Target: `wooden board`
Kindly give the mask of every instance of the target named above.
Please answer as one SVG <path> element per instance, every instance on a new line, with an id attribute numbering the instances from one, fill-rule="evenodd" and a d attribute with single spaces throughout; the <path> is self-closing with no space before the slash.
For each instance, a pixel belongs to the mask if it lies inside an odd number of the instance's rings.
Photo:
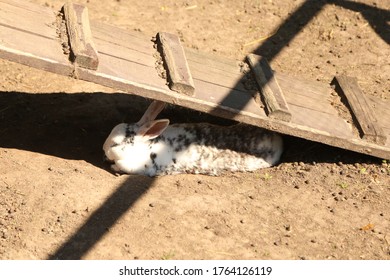
<path id="1" fill-rule="evenodd" d="M 87 7 L 69 2 L 63 5 L 63 11 L 66 22 L 66 27 L 67 31 L 74 62 L 77 63 L 78 66 L 90 69 L 96 70 L 98 66 L 98 57 L 96 49 L 93 40 L 90 28 L 89 20 L 88 11 Z"/>
<path id="2" fill-rule="evenodd" d="M 73 68 L 67 57 L 63 53 L 62 47 L 59 39 L 57 35 L 56 22 L 56 14 L 50 9 L 19 0 L 2 0 L 0 3 L 0 57 L 44 70 L 64 75 L 71 75 Z"/>
<path id="3" fill-rule="evenodd" d="M 356 78 L 345 76 L 336 76 L 335 81 L 342 93 L 345 97 L 357 121 L 358 125 L 361 130 L 362 138 L 376 143 L 382 144 L 386 144 L 386 137 L 380 125 L 379 124 L 375 115 L 375 109 L 370 107 L 368 101 L 363 93 L 359 87 Z"/>
<path id="4" fill-rule="evenodd" d="M 151 38 L 145 36 L 138 32 L 131 32 L 98 22 L 90 21 L 91 30 L 96 48 L 99 54 L 99 64 L 96 71 L 74 66 L 63 52 L 60 40 L 57 37 L 56 17 L 57 13 L 48 8 L 20 0 L 0 0 L 0 57 L 44 70 L 64 75 L 76 76 L 80 79 L 100 84 L 133 94 L 178 105 L 222 117 L 231 119 L 298 137 L 386 159 L 390 159 L 390 119 L 389 115 L 390 101 L 370 96 L 366 98 L 370 108 L 374 108 L 378 116 L 384 116 L 378 119 L 378 124 L 387 138 L 384 144 L 371 142 L 361 138 L 354 133 L 353 123 L 348 123 L 332 104 L 333 97 L 336 93 L 329 84 L 306 80 L 281 73 L 273 72 L 283 94 L 292 119 L 288 122 L 268 117 L 264 107 L 255 100 L 253 90 L 246 89 L 241 62 L 203 53 L 190 49 L 184 48 L 189 68 L 191 72 L 195 89 L 193 97 L 173 91 L 168 87 L 166 79 L 161 78 L 155 67 L 156 61 L 154 43 Z"/>
<path id="5" fill-rule="evenodd" d="M 274 75 L 273 72 L 265 58 L 252 54 L 247 55 L 247 59 L 262 94 L 264 102 L 266 106 L 268 113 L 269 117 L 288 122 L 291 120 L 291 114 L 282 91 L 277 80 Z"/>
<path id="6" fill-rule="evenodd" d="M 158 51 L 161 50 L 162 56 L 166 65 L 169 79 L 169 85 L 171 89 L 180 93 L 186 94 L 190 96 L 194 96 L 194 85 L 185 54 L 184 50 L 177 35 L 172 34 L 164 32 L 159 32 L 157 38 Z"/>

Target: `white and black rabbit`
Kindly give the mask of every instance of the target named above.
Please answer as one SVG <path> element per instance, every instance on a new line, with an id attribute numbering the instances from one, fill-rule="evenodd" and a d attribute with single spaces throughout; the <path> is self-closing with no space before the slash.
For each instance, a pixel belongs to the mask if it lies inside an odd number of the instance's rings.
<path id="1" fill-rule="evenodd" d="M 106 158 L 113 163 L 111 167 L 114 171 L 131 174 L 139 174 L 151 176 L 170 174 L 189 173 L 198 174 L 217 175 L 224 171 L 251 171 L 272 166 L 278 162 L 283 150 L 283 144 L 281 136 L 273 132 L 247 125 L 241 124 L 226 127 L 203 123 L 170 124 L 168 119 L 154 120 L 164 107 L 165 103 L 155 100 L 149 107 L 139 122 L 132 124 L 123 123 L 116 126 L 106 140 L 103 146 Z"/>

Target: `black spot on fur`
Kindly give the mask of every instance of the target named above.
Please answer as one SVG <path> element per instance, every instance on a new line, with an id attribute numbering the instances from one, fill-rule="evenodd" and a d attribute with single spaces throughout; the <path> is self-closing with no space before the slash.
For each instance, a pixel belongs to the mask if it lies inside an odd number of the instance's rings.
<path id="1" fill-rule="evenodd" d="M 131 129 L 132 126 L 128 125 L 126 125 L 125 132 L 125 141 L 123 141 L 127 144 L 133 144 L 134 142 L 134 137 L 136 134 L 134 130 L 135 129 Z"/>
<path id="2" fill-rule="evenodd" d="M 152 162 L 154 162 L 157 156 L 157 154 L 156 153 L 152 153 L 151 152 L 150 157 L 152 160 Z"/>
<path id="3" fill-rule="evenodd" d="M 176 158 L 173 158 L 172 161 L 175 165 L 177 163 Z"/>
<path id="4" fill-rule="evenodd" d="M 177 152 L 181 151 L 186 148 L 191 144 L 191 140 L 185 135 L 183 134 L 179 134 L 176 138 L 168 139 L 168 142 L 174 147 L 174 151 Z M 187 128 L 183 129 L 186 130 L 186 129 Z M 189 130 L 188 128 L 187 130 Z"/>
<path id="5" fill-rule="evenodd" d="M 169 145 L 172 146 L 174 145 L 175 138 L 169 138 L 168 141 Z"/>
<path id="6" fill-rule="evenodd" d="M 185 135 L 179 134 L 177 138 L 177 142 L 181 142 L 185 141 L 186 137 Z"/>
<path id="7" fill-rule="evenodd" d="M 181 145 L 179 145 L 175 147 L 175 152 L 181 152 L 179 151 L 183 150 L 183 146 Z"/>
<path id="8" fill-rule="evenodd" d="M 127 138 L 135 136 L 135 134 L 134 130 L 130 129 L 131 126 L 129 125 L 127 125 L 125 131 L 125 137 Z"/>
<path id="9" fill-rule="evenodd" d="M 153 139 L 149 140 L 150 144 L 155 144 L 161 141 L 165 142 L 163 141 L 165 141 L 165 137 L 162 135 L 159 136 Z"/>
<path id="10" fill-rule="evenodd" d="M 157 158 L 157 154 L 152 152 L 150 155 L 151 161 L 152 159 L 153 168 L 157 171 L 159 171 L 161 168 L 161 166 L 158 166 L 155 160 Z"/>

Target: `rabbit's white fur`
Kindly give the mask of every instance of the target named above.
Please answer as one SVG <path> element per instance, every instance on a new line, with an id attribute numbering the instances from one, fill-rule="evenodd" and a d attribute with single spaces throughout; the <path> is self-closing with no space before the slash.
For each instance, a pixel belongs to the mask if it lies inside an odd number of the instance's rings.
<path id="1" fill-rule="evenodd" d="M 283 148 L 282 139 L 278 134 L 247 125 L 236 125 L 228 127 L 222 127 L 204 123 L 198 124 L 177 124 L 169 125 L 169 120 L 153 120 L 161 110 L 164 105 L 153 103 L 139 122 L 135 124 L 119 124 L 114 128 L 104 144 L 103 149 L 108 160 L 113 162 L 112 167 L 114 171 L 132 174 L 141 174 L 151 176 L 166 174 L 191 173 L 198 174 L 218 175 L 223 171 L 252 171 L 271 166 L 279 161 Z"/>

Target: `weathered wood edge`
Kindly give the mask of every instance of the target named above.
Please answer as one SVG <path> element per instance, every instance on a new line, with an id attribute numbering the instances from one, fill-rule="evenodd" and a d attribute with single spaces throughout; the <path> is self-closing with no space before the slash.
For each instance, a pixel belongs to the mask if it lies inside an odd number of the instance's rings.
<path id="1" fill-rule="evenodd" d="M 97 51 L 93 40 L 89 21 L 88 10 L 85 6 L 75 3 L 67 2 L 63 7 L 64 14 L 72 53 L 73 53 L 73 60 L 77 66 L 89 69 L 96 70 L 98 67 L 99 61 Z"/>
<path id="2" fill-rule="evenodd" d="M 359 86 L 355 77 L 352 77 L 341 75 L 334 77 L 333 83 L 336 85 L 336 91 L 340 91 L 341 95 L 342 93 L 346 99 L 357 122 L 362 135 L 362 139 L 376 143 L 384 145 L 386 142 L 387 138 L 379 124 L 376 117 L 374 112 L 364 94 L 361 90 Z"/>
<path id="3" fill-rule="evenodd" d="M 170 89 L 180 93 L 188 95 L 193 97 L 195 90 L 195 88 L 193 80 L 188 64 L 183 47 L 181 45 L 179 37 L 173 34 L 168 33 L 164 32 L 159 32 L 157 35 L 157 44 L 160 44 L 157 49 L 161 50 L 163 58 L 167 68 Z"/>
<path id="4" fill-rule="evenodd" d="M 254 54 L 250 54 L 246 56 L 248 63 L 253 72 L 256 81 L 260 89 L 266 107 L 268 111 L 268 117 L 288 122 L 292 121 L 291 120 L 292 116 L 282 91 L 268 63 L 265 58 Z"/>

